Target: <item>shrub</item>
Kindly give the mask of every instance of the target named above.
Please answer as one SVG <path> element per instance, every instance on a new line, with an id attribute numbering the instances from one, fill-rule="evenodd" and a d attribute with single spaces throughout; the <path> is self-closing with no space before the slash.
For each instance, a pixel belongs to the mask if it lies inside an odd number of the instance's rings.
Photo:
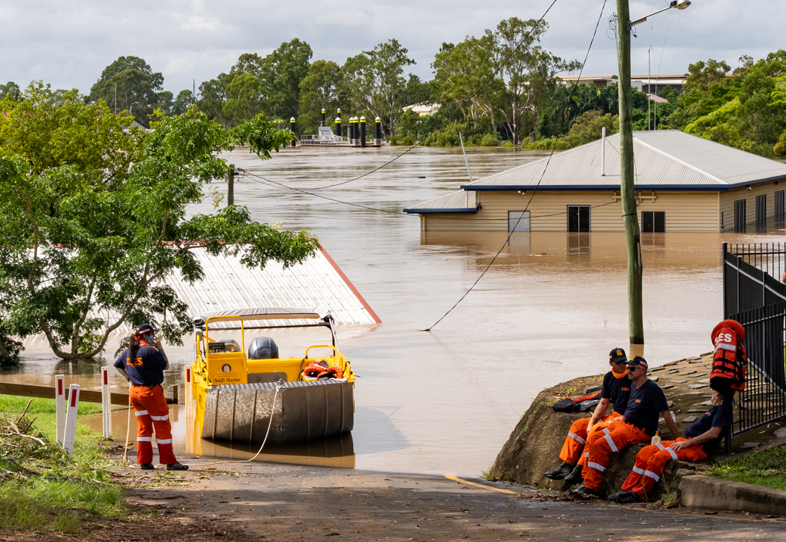
<path id="1" fill-rule="evenodd" d="M 497 138 L 492 134 L 485 134 L 482 138 L 480 142 L 480 146 L 488 147 L 492 147 L 499 146 L 499 142 Z"/>

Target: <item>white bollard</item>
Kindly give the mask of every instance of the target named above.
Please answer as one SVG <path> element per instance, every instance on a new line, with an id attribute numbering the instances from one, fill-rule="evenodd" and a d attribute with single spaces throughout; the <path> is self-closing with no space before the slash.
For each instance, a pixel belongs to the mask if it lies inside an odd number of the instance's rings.
<path id="1" fill-rule="evenodd" d="M 109 367 L 105 366 L 101 368 L 102 388 L 102 408 L 103 430 L 103 437 L 110 440 L 112 436 L 111 413 L 111 395 L 109 383 Z"/>
<path id="2" fill-rule="evenodd" d="M 80 386 L 76 384 L 71 384 L 69 388 L 68 407 L 67 411 L 63 443 L 63 447 L 69 456 L 73 456 L 76 426 L 78 410 Z"/>
<path id="3" fill-rule="evenodd" d="M 62 445 L 65 425 L 66 409 L 66 403 L 64 381 L 64 375 L 56 375 L 55 389 L 56 393 L 55 399 L 56 403 L 56 441 Z"/>

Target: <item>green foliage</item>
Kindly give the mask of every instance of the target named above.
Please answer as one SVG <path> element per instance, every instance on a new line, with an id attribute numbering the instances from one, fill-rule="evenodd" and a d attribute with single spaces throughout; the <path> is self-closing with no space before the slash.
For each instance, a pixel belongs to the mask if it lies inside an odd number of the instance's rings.
<path id="1" fill-rule="evenodd" d="M 172 105 L 172 109 L 168 112 L 173 115 L 183 115 L 194 102 L 194 97 L 191 90 L 186 89 L 179 92 Z"/>
<path id="2" fill-rule="evenodd" d="M 601 115 L 600 111 L 590 110 L 578 117 L 573 125 L 564 137 L 544 138 L 522 146 L 523 149 L 532 150 L 565 150 L 594 141 L 601 138 L 602 128 L 606 127 L 606 134 L 610 135 L 619 131 L 619 123 L 618 116 L 610 114 Z"/>
<path id="3" fill-rule="evenodd" d="M 715 466 L 710 474 L 716 477 L 734 481 L 743 482 L 786 491 L 786 445 L 766 451 L 744 457 L 735 461 Z"/>
<path id="4" fill-rule="evenodd" d="M 24 419 L 17 418 L 27 401 L 7 401 L 5 396 L 0 396 L 0 410 L 6 414 L 0 418 L 0 508 L 0 529 L 17 531 L 56 532 L 68 534 L 79 534 L 85 530 L 89 516 L 125 519 L 129 514 L 121 487 L 113 483 L 111 474 L 106 470 L 110 463 L 104 457 L 110 451 L 100 435 L 79 424 L 77 428 L 74 455 L 70 459 L 54 441 L 54 421 L 50 432 L 39 429 L 43 410 L 45 416 L 49 409 L 36 399 Z M 20 437 L 12 423 L 24 434 L 33 438 Z M 52 409 L 55 401 L 48 400 Z M 84 411 L 80 403 L 80 415 Z"/>
<path id="5" fill-rule="evenodd" d="M 750 152 L 771 157 L 779 153 L 784 145 L 778 145 L 786 128 L 786 74 L 786 51 L 780 50 L 756 62 L 747 57 L 743 57 L 743 66 L 735 71 L 733 77 L 726 77 L 727 64 L 711 60 L 706 63 L 700 62 L 690 66 L 691 71 L 682 100 L 685 107 L 672 113 L 667 120 L 670 125 L 695 135 Z"/>
<path id="6" fill-rule="evenodd" d="M 153 72 L 151 68 L 143 59 L 132 56 L 124 57 L 122 56 L 104 69 L 101 76 L 91 89 L 89 99 L 94 102 L 101 100 L 105 101 L 115 114 L 125 111 L 145 124 L 149 122 L 148 118 L 157 107 L 168 111 L 173 95 L 169 92 L 163 92 L 162 88 L 164 79 L 160 72 Z"/>
<path id="7" fill-rule="evenodd" d="M 391 39 L 386 42 L 379 44 L 371 51 L 364 51 L 354 57 L 350 57 L 342 67 L 343 77 L 343 90 L 351 101 L 350 110 L 368 112 L 370 116 L 381 118 L 384 135 L 390 136 L 395 132 L 405 106 L 411 104 L 402 102 L 401 98 L 407 95 L 408 84 L 420 85 L 419 79 L 410 77 L 409 81 L 404 78 L 404 68 L 415 63 L 408 55 L 408 51 L 395 39 Z"/>
<path id="8" fill-rule="evenodd" d="M 485 134 L 481 139 L 480 146 L 488 147 L 492 147 L 499 146 L 499 140 L 492 134 Z"/>
<path id="9" fill-rule="evenodd" d="M 309 65 L 308 74 L 300 83 L 300 92 L 299 105 L 300 115 L 297 120 L 301 130 L 314 133 L 321 122 L 323 108 L 326 112 L 326 125 L 332 126 L 337 109 L 341 106 L 341 97 L 340 90 L 342 86 L 343 74 L 340 67 L 335 62 L 322 60 L 318 60 Z"/>
<path id="10" fill-rule="evenodd" d="M 4 85 L 0 84 L 0 100 L 8 99 L 13 100 L 18 100 L 21 94 L 21 91 L 18 85 L 11 81 L 10 81 Z"/>
<path id="11" fill-rule="evenodd" d="M 306 231 L 294 233 L 252 221 L 246 207 L 232 206 L 211 214 L 187 215 L 186 207 L 203 199 L 205 183 L 226 177 L 227 164 L 216 155 L 243 143 L 263 159 L 291 137 L 259 116 L 228 132 L 192 107 L 185 115 L 163 119 L 152 133 L 120 130 L 129 119 L 113 115 L 104 104 L 86 105 L 71 95 L 65 103 L 53 106 L 45 88 L 33 86 L 20 102 L 2 102 L 9 116 L 0 118 L 0 190 L 8 196 L 0 200 L 0 282 L 4 287 L 2 322 L 8 333 L 22 337 L 42 332 L 56 356 L 67 360 L 90 359 L 101 353 L 110 332 L 125 322 L 132 326 L 148 321 L 161 328 L 165 338 L 176 345 L 191 326 L 186 304 L 160 279 L 177 270 L 187 283 L 201 279 L 203 272 L 192 250 L 203 246 L 210 255 L 240 255 L 244 265 L 262 268 L 270 259 L 289 265 L 302 261 L 317 249 L 317 241 Z M 39 144 L 23 146 L 26 137 Z"/>

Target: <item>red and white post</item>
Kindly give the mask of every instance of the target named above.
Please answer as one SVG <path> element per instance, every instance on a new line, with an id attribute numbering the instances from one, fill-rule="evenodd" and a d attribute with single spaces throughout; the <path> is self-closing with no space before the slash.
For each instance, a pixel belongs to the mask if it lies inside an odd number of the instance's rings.
<path id="1" fill-rule="evenodd" d="M 65 425 L 66 411 L 66 402 L 64 380 L 64 375 L 60 374 L 55 376 L 56 424 L 56 441 L 62 445 Z"/>
<path id="2" fill-rule="evenodd" d="M 63 446 L 69 456 L 73 456 L 79 400 L 80 386 L 77 384 L 72 384 L 69 386 L 68 407 L 66 417 Z"/>
<path id="3" fill-rule="evenodd" d="M 109 367 L 105 366 L 101 368 L 102 390 L 102 408 L 103 434 L 104 438 L 111 439 L 112 435 L 111 412 L 111 395 L 109 383 Z"/>

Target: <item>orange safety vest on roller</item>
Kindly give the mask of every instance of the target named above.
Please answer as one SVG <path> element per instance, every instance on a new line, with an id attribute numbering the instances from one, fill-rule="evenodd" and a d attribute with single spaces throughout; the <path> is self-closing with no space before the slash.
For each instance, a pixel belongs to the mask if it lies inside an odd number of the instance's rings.
<path id="1" fill-rule="evenodd" d="M 737 321 L 728 319 L 717 324 L 710 335 L 714 346 L 712 369 L 710 376 L 710 387 L 724 395 L 728 395 L 728 389 L 739 391 L 744 390 L 747 371 L 747 360 L 746 351 L 742 342 L 745 337 L 745 331 L 742 325 Z"/>

